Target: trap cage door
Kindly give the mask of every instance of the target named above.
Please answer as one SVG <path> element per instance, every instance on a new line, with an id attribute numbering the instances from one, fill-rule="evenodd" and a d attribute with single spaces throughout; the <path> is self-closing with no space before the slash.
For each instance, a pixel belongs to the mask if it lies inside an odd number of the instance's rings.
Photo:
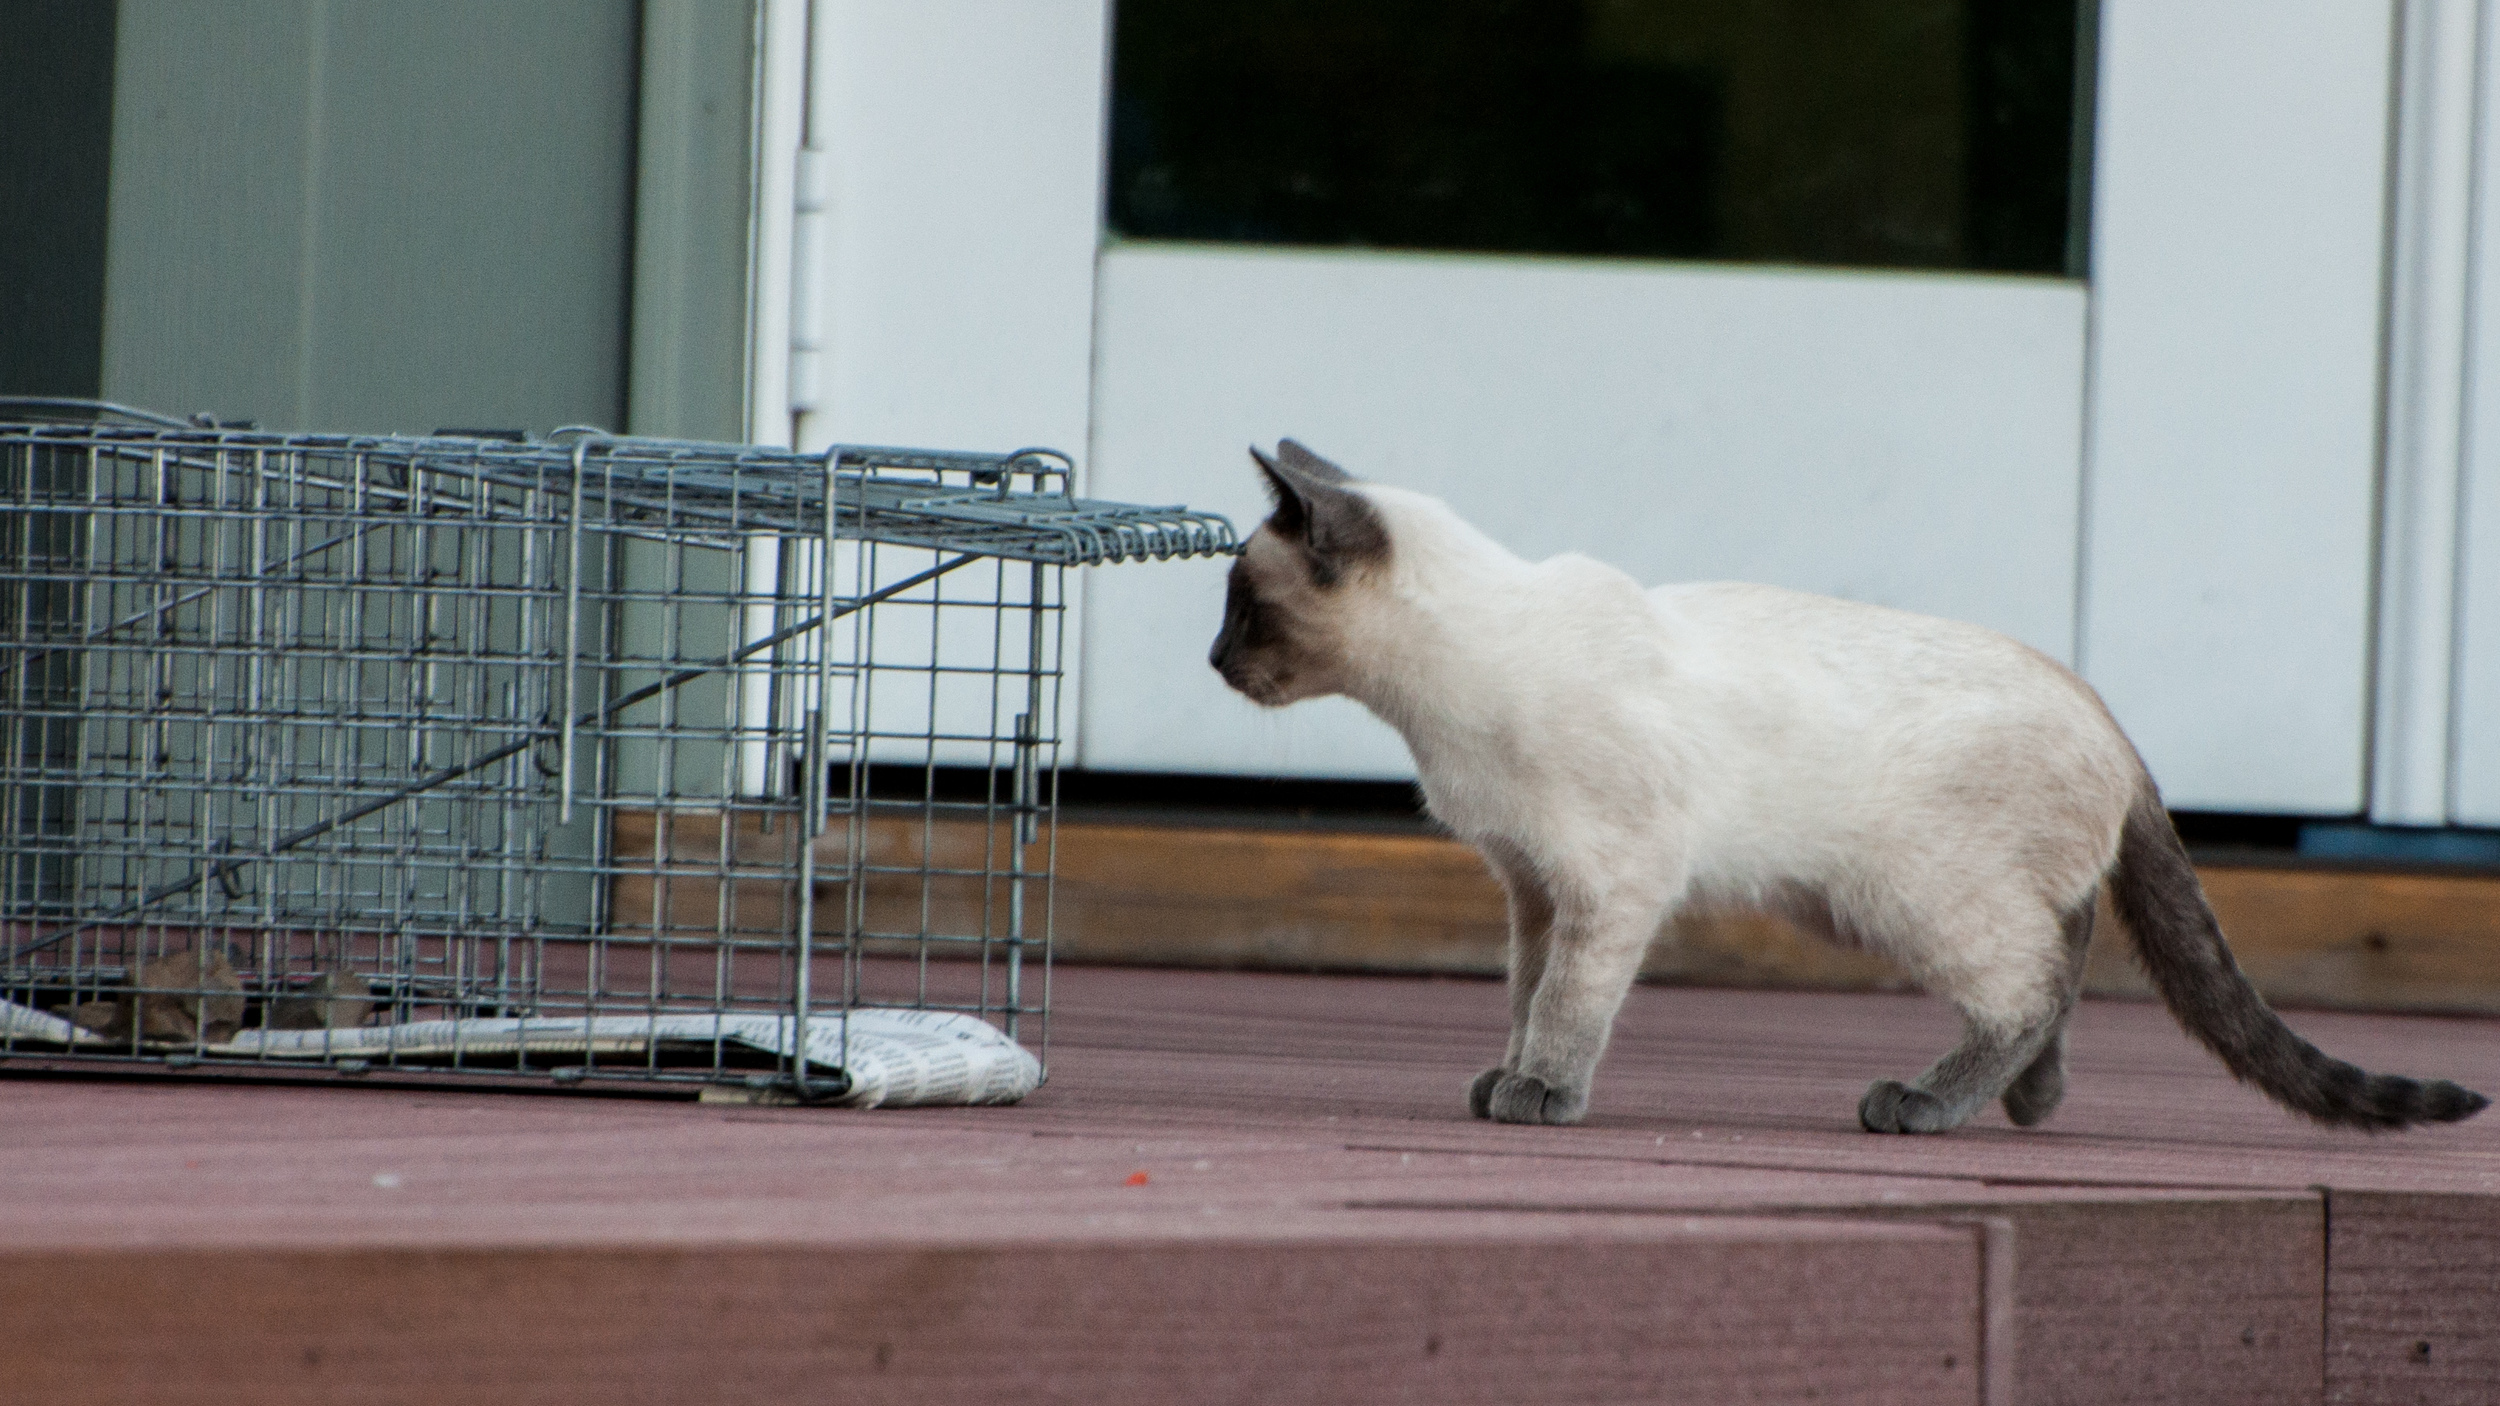
<path id="1" fill-rule="evenodd" d="M 788 524 L 760 494 L 751 513 L 603 491 L 593 467 L 587 532 L 609 542 L 611 614 L 584 746 L 599 750 L 567 810 L 597 809 L 599 900 L 576 994 L 587 1008 L 787 1015 L 807 1045 L 814 1025 L 862 1008 L 961 1013 L 996 1025 L 1012 1039 L 1045 1041 L 1052 837 L 1064 667 L 1067 564 L 1002 554 L 934 530 L 899 540 L 876 524 L 898 497 L 1066 498 L 1064 459 L 842 450 L 805 462 L 831 512 Z M 796 1082 L 806 1070 L 785 1061 L 766 1073 Z"/>

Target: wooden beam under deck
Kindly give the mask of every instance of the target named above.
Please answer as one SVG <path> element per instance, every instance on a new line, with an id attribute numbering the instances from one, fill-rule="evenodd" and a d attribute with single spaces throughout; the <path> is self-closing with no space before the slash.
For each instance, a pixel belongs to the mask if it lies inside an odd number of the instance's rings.
<path id="1" fill-rule="evenodd" d="M 1506 922 L 1500 889 L 1469 847 L 1415 825 L 1326 826 L 1176 821 L 1149 814 L 1073 813 L 1059 819 L 1051 923 L 1056 961 L 1333 972 L 1500 973 Z M 2500 1014 L 2500 876 L 2211 863 L 2199 870 L 2236 954 L 2268 998 L 2286 1006 Z M 901 818 L 873 822 L 859 843 L 870 870 L 858 898 L 867 931 L 908 941 L 915 933 L 1004 933 L 1007 883 L 965 875 L 1005 867 L 1006 827 Z M 1909 990 L 1909 980 L 1881 958 L 1828 945 L 1767 914 L 1723 913 L 1686 917 L 1653 949 L 1643 972 L 1649 980 L 1696 985 L 1847 991 Z M 724 851 L 716 815 L 679 815 L 670 818 L 669 864 L 619 877 L 612 890 L 620 929 L 648 929 L 656 902 L 667 910 L 666 927 L 706 933 L 728 912 L 747 931 L 780 930 L 795 910 L 788 886 L 735 877 L 733 856 L 771 865 L 788 853 L 789 837 L 740 829 Z M 2105 911 L 2086 977 L 2094 995 L 2149 996 L 2119 925 Z M 618 856 L 629 867 L 655 850 L 653 818 L 627 813 L 617 820 Z M 818 929 L 839 930 L 841 889 L 819 889 Z M 719 886 L 726 875 L 736 900 L 724 910 Z"/>

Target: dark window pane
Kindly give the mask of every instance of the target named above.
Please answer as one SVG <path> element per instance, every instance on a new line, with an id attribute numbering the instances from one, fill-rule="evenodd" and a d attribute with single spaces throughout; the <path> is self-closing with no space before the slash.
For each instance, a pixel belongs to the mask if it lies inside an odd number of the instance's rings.
<path id="1" fill-rule="evenodd" d="M 2063 273 L 2081 266 L 2068 247 L 2076 197 L 2077 0 L 1123 0 L 1116 10 L 1109 225 L 1126 237 Z"/>
<path id="2" fill-rule="evenodd" d="M 109 148 L 117 7 L 90 0 L 0 0 L 0 394 L 93 397 L 100 383 Z"/>

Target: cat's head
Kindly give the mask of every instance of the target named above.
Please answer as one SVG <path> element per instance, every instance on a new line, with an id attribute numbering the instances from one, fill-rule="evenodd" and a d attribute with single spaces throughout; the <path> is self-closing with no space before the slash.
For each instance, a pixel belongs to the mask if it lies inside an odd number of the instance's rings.
<path id="1" fill-rule="evenodd" d="M 1272 458 L 1253 448 L 1249 452 L 1266 479 L 1276 507 L 1231 567 L 1224 620 L 1208 658 L 1232 688 L 1264 706 L 1275 706 L 1344 691 L 1347 619 L 1366 585 L 1375 580 L 1390 557 L 1390 535 L 1380 512 L 1342 469 L 1287 438 Z"/>

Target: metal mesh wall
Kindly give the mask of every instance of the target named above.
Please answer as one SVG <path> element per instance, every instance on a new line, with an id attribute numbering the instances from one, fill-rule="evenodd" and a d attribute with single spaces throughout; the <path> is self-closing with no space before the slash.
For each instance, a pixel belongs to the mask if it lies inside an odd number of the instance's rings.
<path id="1" fill-rule="evenodd" d="M 965 1012 L 1029 1040 L 1046 1011 L 1051 839 L 1068 566 L 1231 550 L 1222 519 L 1072 499 L 1063 457 L 846 449 L 827 456 L 579 434 L 548 441 L 290 436 L 119 423 L 0 423 L 0 1001 L 69 1023 L 0 1025 L 0 1053 L 373 1072 L 717 1082 L 807 1090 L 809 1023 L 868 1007 Z"/>

